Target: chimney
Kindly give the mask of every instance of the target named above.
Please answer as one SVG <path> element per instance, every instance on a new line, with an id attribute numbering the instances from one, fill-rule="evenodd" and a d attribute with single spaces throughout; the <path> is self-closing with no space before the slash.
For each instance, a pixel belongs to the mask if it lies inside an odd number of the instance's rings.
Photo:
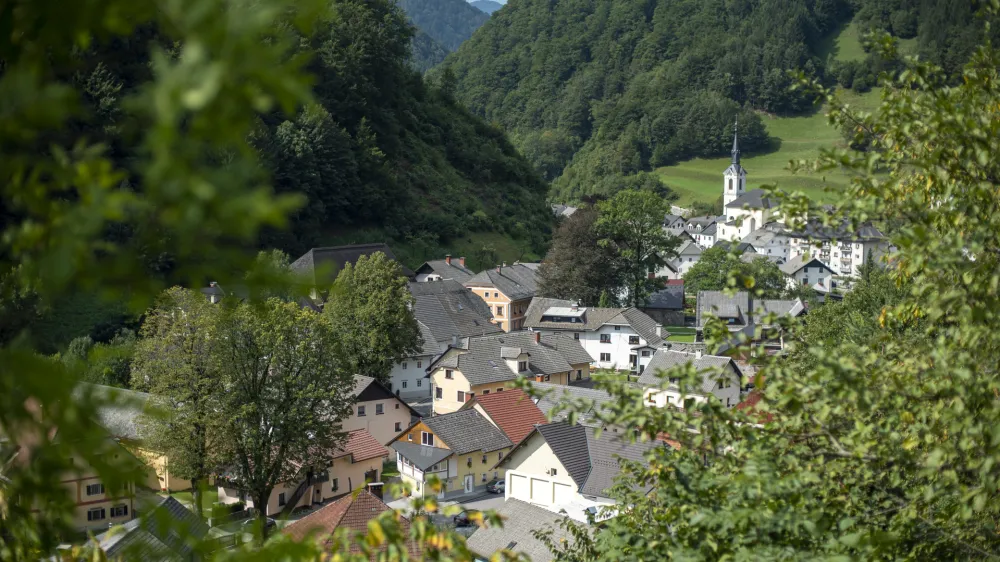
<path id="1" fill-rule="evenodd" d="M 505 261 L 502 262 L 502 267 L 507 267 L 507 265 Z"/>
<path id="2" fill-rule="evenodd" d="M 465 262 L 466 258 L 464 256 L 460 256 L 462 257 L 459 257 L 459 262 L 460 266 L 464 268 L 465 266 Z"/>
<path id="3" fill-rule="evenodd" d="M 535 332 L 534 333 L 534 338 L 536 343 L 540 343 L 540 341 L 541 333 L 537 331 Z"/>
<path id="4" fill-rule="evenodd" d="M 209 283 L 210 287 L 217 287 L 217 282 L 213 281 L 212 281 Z"/>
<path id="5" fill-rule="evenodd" d="M 663 329 L 662 325 L 657 325 L 656 328 L 656 332 L 657 336 L 662 338 L 663 336 Z"/>
<path id="6" fill-rule="evenodd" d="M 701 349 L 700 348 L 695 350 L 695 357 L 696 359 L 700 359 L 702 357 L 703 353 Z"/>
<path id="7" fill-rule="evenodd" d="M 457 347 L 458 343 L 458 337 L 457 335 L 453 335 L 452 338 L 452 347 Z"/>
<path id="8" fill-rule="evenodd" d="M 571 310 L 574 311 L 578 311 L 579 309 L 579 304 L 577 301 L 573 301 L 571 305 Z"/>
<path id="9" fill-rule="evenodd" d="M 447 265 L 451 265 L 452 260 L 452 256 L 449 254 L 448 253 L 445 257 L 445 261 Z"/>
<path id="10" fill-rule="evenodd" d="M 496 271 L 498 274 L 501 273 L 502 269 L 502 267 L 501 265 L 497 265 L 496 267 Z"/>

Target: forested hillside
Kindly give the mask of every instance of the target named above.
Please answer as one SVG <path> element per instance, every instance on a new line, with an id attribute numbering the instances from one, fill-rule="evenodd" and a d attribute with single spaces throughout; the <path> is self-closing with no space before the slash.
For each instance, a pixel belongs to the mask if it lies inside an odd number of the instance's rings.
<path id="1" fill-rule="evenodd" d="M 309 69 L 314 75 L 313 95 L 317 104 L 291 118 L 276 110 L 262 115 L 251 142 L 276 192 L 302 194 L 305 203 L 292 215 L 289 230 L 267 229 L 248 252 L 260 247 L 281 249 L 294 257 L 313 246 L 341 242 L 387 241 L 412 266 L 431 256 L 439 257 L 452 248 L 473 246 L 473 241 L 488 240 L 506 260 L 518 257 L 501 251 L 516 248 L 527 258 L 543 255 L 554 220 L 546 202 L 547 186 L 508 141 L 504 133 L 457 104 L 449 92 L 430 85 L 407 64 L 413 28 L 391 0 L 333 0 L 328 17 L 311 38 L 292 37 L 303 53 L 312 53 Z M 136 137 L 143 123 L 121 101 L 150 76 L 149 45 L 161 41 L 155 29 L 140 28 L 126 41 L 95 45 L 79 55 L 76 67 L 68 70 L 67 80 L 82 92 L 89 117 L 73 126 L 109 146 L 111 157 L 127 169 L 135 155 Z M 123 322 L 118 311 L 97 311 L 74 322 L 75 330 L 49 343 L 49 349 L 57 348 L 69 338 L 91 334 L 97 339 L 108 339 Z M 174 268 L 170 240 L 164 239 L 142 251 L 150 275 L 156 276 Z M 134 228 L 112 228 L 106 235 L 120 241 L 136 236 Z M 207 154 L 203 157 L 219 161 L 220 173 L 247 174 L 246 170 L 227 170 L 225 154 Z M 121 182 L 131 189 L 143 190 L 139 174 Z M 61 308 L 53 321 L 63 321 L 81 306 L 70 306 L 70 313 Z M 247 186 L 256 184 L 258 177 L 246 177 Z M 7 213 L 0 201 L 0 218 Z"/>
<path id="2" fill-rule="evenodd" d="M 398 5 L 403 9 L 411 22 L 449 52 L 454 51 L 464 42 L 481 26 L 489 19 L 489 15 L 474 7 L 464 0 L 397 0 Z"/>
<path id="3" fill-rule="evenodd" d="M 416 27 L 411 44 L 411 63 L 414 68 L 421 72 L 425 72 L 443 61 L 449 52 L 424 32 Z"/>
<path id="4" fill-rule="evenodd" d="M 497 15 L 443 64 L 457 77 L 456 95 L 475 112 L 503 126 L 523 153 L 553 185 L 552 198 L 568 202 L 592 194 L 607 194 L 626 182 L 620 178 L 695 157 L 712 157 L 729 153 L 734 118 L 739 116 L 741 144 L 747 153 L 774 149 L 759 114 L 795 115 L 811 109 L 812 100 L 794 90 L 787 70 L 796 69 L 829 82 L 824 39 L 856 16 L 868 25 L 909 36 L 920 34 L 921 52 L 933 53 L 949 68 L 966 59 L 977 35 L 971 22 L 972 8 L 965 2 L 918 2 L 914 0 L 747 0 L 733 3 L 721 0 L 526 0 L 513 3 Z M 864 61 L 859 69 L 876 73 L 882 68 Z"/>
<path id="5" fill-rule="evenodd" d="M 496 2 L 492 0 L 477 0 L 470 3 L 471 5 L 484 12 L 488 14 L 491 14 L 496 11 L 503 7 L 503 4 Z"/>

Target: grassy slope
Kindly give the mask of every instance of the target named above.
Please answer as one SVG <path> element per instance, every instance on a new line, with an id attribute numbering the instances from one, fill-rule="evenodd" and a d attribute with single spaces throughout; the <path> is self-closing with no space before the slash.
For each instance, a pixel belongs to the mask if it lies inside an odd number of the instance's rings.
<path id="1" fill-rule="evenodd" d="M 836 197 L 836 189 L 848 183 L 848 175 L 837 173 L 825 176 L 801 174 L 794 175 L 788 169 L 789 161 L 816 158 L 819 149 L 842 144 L 842 138 L 839 132 L 828 124 L 824 109 L 820 108 L 812 114 L 792 117 L 763 116 L 770 135 L 777 140 L 778 148 L 765 154 L 743 154 L 743 163 L 748 171 L 748 189 L 774 184 L 787 191 L 800 190 L 821 202 L 832 202 Z M 657 169 L 665 182 L 680 195 L 679 204 L 683 206 L 696 201 L 715 201 L 722 192 L 722 173 L 729 164 L 729 157 L 709 159 L 697 159 Z M 861 45 L 857 27 L 853 22 L 830 35 L 823 49 L 825 55 L 836 61 L 862 60 L 866 56 Z M 878 106 L 880 93 L 877 89 L 862 95 L 849 91 L 839 91 L 845 101 L 856 108 L 871 112 Z M 900 50 L 905 53 L 915 50 L 915 39 L 900 41 Z M 833 192 L 824 192 L 824 186 L 832 187 Z"/>

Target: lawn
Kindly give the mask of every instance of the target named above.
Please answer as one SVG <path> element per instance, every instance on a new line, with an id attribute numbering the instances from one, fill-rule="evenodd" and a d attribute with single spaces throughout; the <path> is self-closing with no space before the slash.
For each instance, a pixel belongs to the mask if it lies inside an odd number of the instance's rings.
<path id="1" fill-rule="evenodd" d="M 836 192 L 824 192 L 825 185 L 835 189 L 846 186 L 850 176 L 844 173 L 833 173 L 825 176 L 809 174 L 793 174 L 788 169 L 790 160 L 817 158 L 820 149 L 842 144 L 841 133 L 827 123 L 826 110 L 820 109 L 811 114 L 792 117 L 761 116 L 769 132 L 778 149 L 762 154 L 742 153 L 742 164 L 748 171 L 747 189 L 754 189 L 764 184 L 775 185 L 787 191 L 801 190 L 817 201 L 832 202 L 836 197 Z M 684 206 L 696 201 L 712 202 L 721 195 L 723 184 L 722 173 L 731 161 L 729 157 L 706 159 L 700 158 L 657 169 L 666 184 L 680 195 L 679 205 Z M 862 95 L 849 91 L 840 91 L 845 102 L 856 108 L 868 111 L 876 108 L 881 95 L 877 89 Z"/>
<path id="2" fill-rule="evenodd" d="M 692 343 L 695 341 L 696 331 L 693 327 L 667 326 L 663 328 L 670 334 L 666 341 Z"/>
<path id="3" fill-rule="evenodd" d="M 395 477 L 399 477 L 399 473 L 397 465 L 394 456 L 391 458 L 394 460 L 388 460 L 383 464 L 382 475 L 382 481 L 384 482 L 391 478 Z"/>
<path id="4" fill-rule="evenodd" d="M 203 508 L 207 514 L 213 504 L 218 503 L 218 491 L 215 487 L 205 490 L 202 496 L 202 504 Z M 187 506 L 194 506 L 193 492 L 189 491 L 184 491 L 182 492 L 174 492 L 169 495 Z"/>

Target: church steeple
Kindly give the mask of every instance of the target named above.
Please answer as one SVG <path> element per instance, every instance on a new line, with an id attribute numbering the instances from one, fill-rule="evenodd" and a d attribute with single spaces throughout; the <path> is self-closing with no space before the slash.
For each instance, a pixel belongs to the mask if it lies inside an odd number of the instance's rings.
<path id="1" fill-rule="evenodd" d="M 738 142 L 738 116 L 734 125 L 734 134 L 732 150 L 732 164 L 739 165 L 740 163 L 740 152 Z"/>

